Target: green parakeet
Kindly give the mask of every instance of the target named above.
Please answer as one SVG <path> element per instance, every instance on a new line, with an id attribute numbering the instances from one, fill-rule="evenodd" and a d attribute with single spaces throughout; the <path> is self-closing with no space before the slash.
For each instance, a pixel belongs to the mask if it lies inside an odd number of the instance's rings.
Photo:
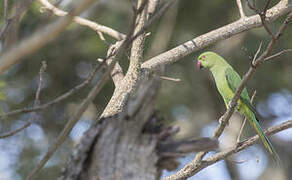
<path id="1" fill-rule="evenodd" d="M 217 54 L 213 52 L 206 52 L 201 54 L 198 58 L 197 65 L 200 69 L 203 68 L 209 69 L 214 77 L 217 88 L 224 100 L 226 107 L 229 108 L 229 103 L 234 96 L 234 94 L 241 81 L 241 79 L 239 75 L 222 57 Z M 246 89 L 244 88 L 239 99 L 237 104 L 236 109 L 241 114 L 245 116 L 256 131 L 264 145 L 273 157 L 275 160 L 279 162 L 279 157 L 268 138 L 263 131 L 259 123 L 256 118 L 256 111 L 254 107 L 251 103 L 250 98 Z"/>

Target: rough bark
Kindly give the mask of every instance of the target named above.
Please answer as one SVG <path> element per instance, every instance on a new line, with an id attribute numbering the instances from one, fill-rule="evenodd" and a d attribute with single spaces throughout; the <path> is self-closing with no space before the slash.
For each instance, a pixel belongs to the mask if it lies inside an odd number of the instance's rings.
<path id="1" fill-rule="evenodd" d="M 132 180 L 141 179 L 159 179 L 163 169 L 171 170 L 176 169 L 178 165 L 177 158 L 182 156 L 187 153 L 213 149 L 218 146 L 217 141 L 208 138 L 204 138 L 197 140 L 189 140 L 175 141 L 172 139 L 174 134 L 178 133 L 178 129 L 170 127 L 161 126 L 160 119 L 155 112 L 155 100 L 160 84 L 160 75 L 144 74 L 143 78 L 138 81 L 137 90 L 128 99 L 124 107 L 123 111 L 115 115 L 101 119 L 87 131 L 80 143 L 72 154 L 65 169 L 59 180 L 71 180 L 122 179 Z"/>
<path id="2" fill-rule="evenodd" d="M 63 175 L 60 179 L 85 179 L 89 180 L 98 179 L 157 179 L 159 176 L 159 172 L 156 166 L 159 158 L 156 152 L 156 147 L 158 140 L 158 134 L 152 133 L 147 133 L 144 128 L 146 123 L 150 120 L 157 117 L 153 116 L 154 112 L 154 101 L 159 85 L 159 77 L 155 77 L 141 81 L 137 91 L 129 100 L 126 105 L 124 111 L 116 115 L 102 119 L 93 127 L 87 132 L 76 151 L 72 156 L 69 165 Z"/>

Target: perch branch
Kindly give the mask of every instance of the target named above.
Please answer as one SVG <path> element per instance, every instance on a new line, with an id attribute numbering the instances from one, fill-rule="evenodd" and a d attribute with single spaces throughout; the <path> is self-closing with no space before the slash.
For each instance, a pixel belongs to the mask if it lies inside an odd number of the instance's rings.
<path id="1" fill-rule="evenodd" d="M 250 30 L 250 29 L 262 26 L 261 18 L 257 15 L 252 15 L 254 16 L 244 18 L 212 31 L 197 37 L 182 44 L 178 46 L 156 56 L 148 60 L 142 64 L 142 68 L 151 69 L 155 69 L 161 65 L 164 65 L 173 63 L 192 53 L 202 49 L 221 40 L 229 38 L 237 34 Z M 267 11 L 266 16 L 266 22 L 270 23 L 277 19 L 277 18 L 282 16 L 286 14 L 292 10 L 292 4 L 287 1 L 289 0 L 281 0 L 279 3 Z"/>
<path id="2" fill-rule="evenodd" d="M 290 12 L 282 25 L 279 29 L 275 36 L 275 38 L 272 38 L 264 52 L 255 60 L 251 62 L 251 66 L 248 71 L 243 77 L 242 80 L 237 89 L 232 100 L 231 101 L 229 106 L 230 106 L 222 117 L 221 116 L 219 122 L 221 122 L 217 127 L 213 135 L 213 138 L 218 138 L 222 134 L 225 127 L 227 125 L 230 118 L 234 111 L 241 93 L 245 86 L 247 82 L 255 72 L 257 67 L 264 62 L 265 58 L 270 54 L 274 46 L 277 42 L 280 37 L 280 35 L 284 32 L 287 27 L 289 21 L 291 20 L 292 16 L 292 12 Z M 196 156 L 194 160 L 189 164 L 184 167 L 184 168 L 174 175 L 169 177 L 171 178 L 169 179 L 184 179 L 189 177 L 195 174 L 197 168 L 201 166 L 202 162 L 202 158 L 206 155 L 207 152 L 201 152 L 196 155 Z"/>
<path id="3" fill-rule="evenodd" d="M 256 135 L 248 139 L 238 146 L 230 148 L 231 149 L 221 152 L 217 153 L 207 158 L 199 164 L 193 169 L 193 174 L 195 174 L 199 172 L 201 170 L 213 164 L 230 156 L 238 152 L 243 150 L 252 145 L 256 143 L 260 136 Z M 271 127 L 266 130 L 265 129 L 265 134 L 270 135 L 275 134 L 282 131 L 287 129 L 292 128 L 292 120 L 288 120 L 290 121 L 287 121 L 278 125 Z M 171 180 L 186 179 L 186 176 L 182 176 L 182 174 L 178 174 L 178 173 L 164 179 L 165 180 Z M 188 168 L 191 168 L 189 164 Z"/>

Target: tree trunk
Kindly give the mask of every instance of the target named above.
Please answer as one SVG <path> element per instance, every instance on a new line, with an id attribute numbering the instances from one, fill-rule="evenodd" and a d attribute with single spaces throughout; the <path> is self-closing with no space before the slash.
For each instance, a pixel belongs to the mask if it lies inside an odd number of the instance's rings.
<path id="1" fill-rule="evenodd" d="M 89 129 L 72 155 L 67 167 L 60 179 L 66 180 L 73 179 L 84 179 L 88 180 L 103 179 L 158 179 L 160 175 L 160 171 L 157 165 L 159 158 L 156 148 L 159 140 L 159 131 L 155 131 L 155 128 L 151 125 L 146 127 L 145 125 L 158 120 L 154 113 L 154 103 L 159 85 L 159 77 L 156 75 L 151 75 L 151 77 L 141 80 L 136 91 L 133 96 L 130 97 L 126 104 L 124 109 L 121 113 L 108 117 L 102 119 Z"/>

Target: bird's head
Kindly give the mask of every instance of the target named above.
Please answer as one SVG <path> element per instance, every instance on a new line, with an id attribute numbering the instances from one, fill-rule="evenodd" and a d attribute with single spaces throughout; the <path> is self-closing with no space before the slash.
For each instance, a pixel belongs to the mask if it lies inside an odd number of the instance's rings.
<path id="1" fill-rule="evenodd" d="M 215 65 L 219 63 L 217 62 L 221 60 L 220 56 L 213 52 L 205 52 L 201 54 L 198 58 L 197 63 L 197 67 L 201 69 L 201 68 L 205 68 L 209 69 L 213 67 Z"/>

